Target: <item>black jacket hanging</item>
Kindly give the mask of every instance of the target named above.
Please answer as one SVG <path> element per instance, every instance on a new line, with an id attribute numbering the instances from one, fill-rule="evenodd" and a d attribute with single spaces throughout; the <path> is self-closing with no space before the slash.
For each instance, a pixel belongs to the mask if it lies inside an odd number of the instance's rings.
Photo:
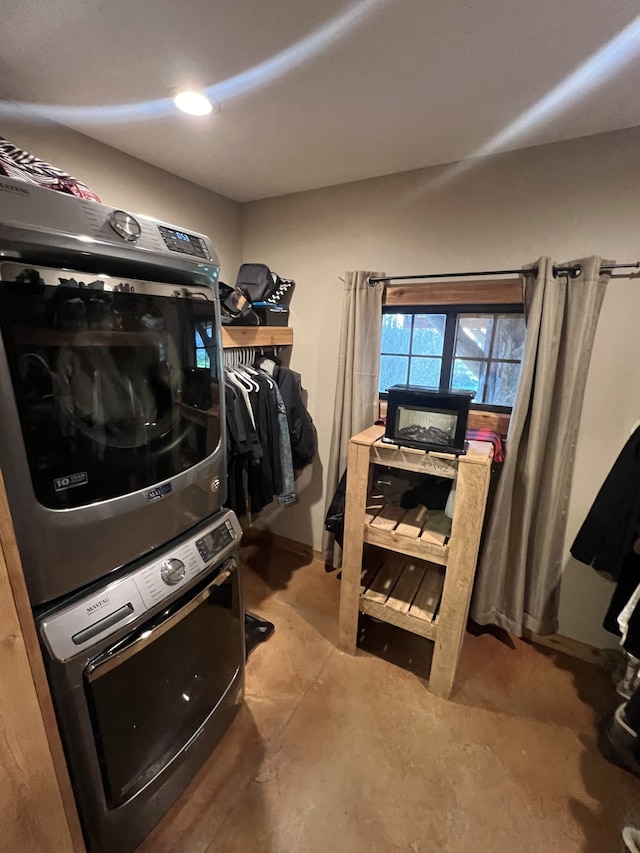
<path id="1" fill-rule="evenodd" d="M 640 535 L 640 429 L 638 427 L 626 443 L 599 491 L 589 512 L 570 550 L 574 558 L 612 576 L 618 582 L 603 622 L 604 628 L 613 634 L 620 635 L 617 617 L 640 582 L 640 558 L 633 552 L 633 544 Z M 635 648 L 637 626 L 634 622 L 630 635 Z"/>
<path id="2" fill-rule="evenodd" d="M 299 470 L 311 464 L 315 455 L 317 444 L 317 433 L 311 417 L 306 409 L 302 400 L 300 375 L 282 365 L 277 364 L 274 370 L 273 375 L 279 387 L 286 409 L 291 442 L 293 464 L 294 470 Z"/>
<path id="3" fill-rule="evenodd" d="M 599 492 L 570 550 L 573 557 L 579 561 L 592 566 L 597 570 L 609 573 L 617 581 L 620 577 L 624 559 L 631 549 L 635 540 L 639 536 L 638 527 L 640 523 L 640 428 L 637 428 L 624 446 Z"/>
<path id="4" fill-rule="evenodd" d="M 228 489 L 227 506 L 235 511 L 240 518 L 248 511 L 248 480 L 250 468 L 258 466 L 262 457 L 262 451 L 257 434 L 249 416 L 245 402 L 237 388 L 226 382 L 225 386 L 227 437 L 227 475 Z"/>
<path id="5" fill-rule="evenodd" d="M 338 484 L 337 488 L 327 512 L 325 519 L 325 529 L 329 532 L 333 534 L 340 547 L 343 547 L 346 495 L 346 485 L 347 471 L 345 470 Z"/>

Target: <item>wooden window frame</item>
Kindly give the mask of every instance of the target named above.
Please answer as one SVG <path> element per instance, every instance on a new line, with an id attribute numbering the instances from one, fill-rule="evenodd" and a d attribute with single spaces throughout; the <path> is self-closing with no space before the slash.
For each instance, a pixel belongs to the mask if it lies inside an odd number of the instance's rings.
<path id="1" fill-rule="evenodd" d="M 395 285 L 386 288 L 383 298 L 383 306 L 412 306 L 475 305 L 502 305 L 523 306 L 524 302 L 523 285 L 521 279 L 506 279 L 502 280 L 471 280 L 463 282 L 430 282 L 421 284 Z"/>

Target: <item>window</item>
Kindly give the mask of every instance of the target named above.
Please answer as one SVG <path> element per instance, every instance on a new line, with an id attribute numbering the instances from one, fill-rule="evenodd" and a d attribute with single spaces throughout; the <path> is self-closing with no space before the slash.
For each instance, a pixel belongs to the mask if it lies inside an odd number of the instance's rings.
<path id="1" fill-rule="evenodd" d="M 490 311 L 480 306 L 439 306 L 435 308 L 406 309 L 402 311 L 385 309 L 383 316 L 379 390 L 383 394 L 390 385 L 406 383 L 444 390 L 449 388 L 475 391 L 474 404 L 486 408 L 511 409 L 515 401 L 525 343 L 525 324 L 522 310 L 513 306 L 492 306 Z"/>
<path id="2" fill-rule="evenodd" d="M 209 355 L 201 336 L 196 329 L 195 335 L 196 347 L 196 368 L 211 368 Z M 213 324 L 207 321 L 204 325 L 204 330 L 209 336 L 213 336 Z"/>
<path id="3" fill-rule="evenodd" d="M 493 314 L 458 314 L 451 386 L 457 389 L 468 389 L 476 392 L 474 403 L 510 407 L 514 404 L 518 385 L 525 338 L 525 325 L 523 315 Z"/>
<path id="4" fill-rule="evenodd" d="M 444 342 L 447 316 L 443 313 L 383 313 L 379 391 L 384 392 L 390 385 L 407 383 L 439 388 L 442 371 Z"/>

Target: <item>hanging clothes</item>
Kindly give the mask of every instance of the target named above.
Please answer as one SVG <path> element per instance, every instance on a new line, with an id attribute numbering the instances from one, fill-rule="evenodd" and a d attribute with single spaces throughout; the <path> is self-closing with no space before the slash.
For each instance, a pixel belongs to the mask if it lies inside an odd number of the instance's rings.
<path id="1" fill-rule="evenodd" d="M 272 412 L 267 385 L 257 381 L 257 390 L 250 391 L 249 396 L 256 425 L 256 429 L 263 455 L 259 466 L 252 467 L 249 472 L 249 492 L 251 512 L 257 514 L 269 504 L 279 489 L 278 471 L 274 469 L 274 438 L 272 417 L 276 418 L 277 424 L 277 413 Z"/>
<path id="2" fill-rule="evenodd" d="M 276 399 L 276 405 L 278 413 L 280 462 L 282 473 L 282 488 L 277 499 L 279 504 L 286 504 L 295 502 L 296 498 L 294 484 L 294 474 L 291 443 L 288 425 L 287 412 L 281 393 L 276 383 L 273 382 Z"/>
<path id="3" fill-rule="evenodd" d="M 588 514 L 570 549 L 574 558 L 601 571 L 611 574 L 614 579 L 619 580 L 625 555 L 631 550 L 634 541 L 638 536 L 638 525 L 640 521 L 640 426 L 629 438 L 600 489 Z"/>
<path id="4" fill-rule="evenodd" d="M 294 470 L 300 470 L 312 463 L 317 449 L 317 433 L 311 417 L 304 404 L 302 394 L 301 376 L 273 359 L 261 358 L 258 363 L 262 369 L 272 375 L 278 386 L 286 409 L 291 444 L 292 458 Z"/>
<path id="5" fill-rule="evenodd" d="M 250 417 L 247 405 L 241 392 L 231 381 L 227 380 L 225 384 L 226 417 L 227 435 L 227 459 L 228 487 L 227 504 L 240 518 L 248 512 L 248 473 L 250 467 L 259 464 L 262 457 L 262 451 L 254 425 Z"/>
<path id="6" fill-rule="evenodd" d="M 633 550 L 634 541 L 640 537 L 640 429 L 638 427 L 627 441 L 599 491 L 569 551 L 575 559 L 610 575 L 618 583 L 603 623 L 606 630 L 620 636 L 618 616 L 632 597 L 640 581 L 640 558 Z M 636 641 L 640 649 L 640 633 Z"/>
<path id="7" fill-rule="evenodd" d="M 616 635 L 620 635 L 620 627 L 618 618 L 633 596 L 640 581 L 640 557 L 631 549 L 623 558 L 616 586 L 603 622 L 604 629 Z"/>
<path id="8" fill-rule="evenodd" d="M 225 373 L 225 396 L 227 407 L 228 505 L 240 516 L 259 513 L 275 498 L 284 505 L 296 502 L 291 435 L 289 431 L 289 415 L 279 387 L 272 373 L 243 364 L 233 366 L 227 365 Z"/>
<path id="9" fill-rule="evenodd" d="M 638 606 L 640 602 L 640 577 L 639 582 L 631 596 L 618 615 L 617 620 L 617 625 L 622 638 L 621 643 L 627 652 L 635 657 L 640 657 L 640 607 Z"/>

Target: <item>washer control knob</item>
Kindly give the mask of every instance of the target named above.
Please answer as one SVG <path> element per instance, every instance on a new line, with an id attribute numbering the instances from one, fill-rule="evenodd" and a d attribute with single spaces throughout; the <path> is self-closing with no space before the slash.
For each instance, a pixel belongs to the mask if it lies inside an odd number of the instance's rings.
<path id="1" fill-rule="evenodd" d="M 163 561 L 160 574 L 163 581 L 168 585 L 174 585 L 180 582 L 185 577 L 186 571 L 185 565 L 181 560 L 174 558 Z"/>
<path id="2" fill-rule="evenodd" d="M 137 241 L 141 234 L 141 227 L 139 222 L 130 214 L 122 210 L 112 210 L 107 217 L 108 221 L 113 230 L 123 239 L 129 242 L 133 242 Z"/>

